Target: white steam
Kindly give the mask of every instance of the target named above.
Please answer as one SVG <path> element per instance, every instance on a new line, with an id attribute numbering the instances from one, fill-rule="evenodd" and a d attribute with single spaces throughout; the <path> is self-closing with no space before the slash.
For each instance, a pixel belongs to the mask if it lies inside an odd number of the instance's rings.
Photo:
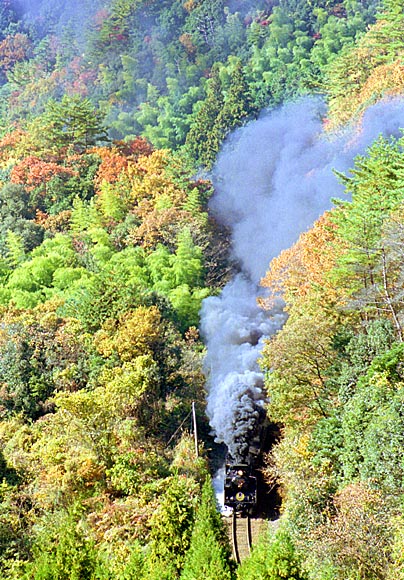
<path id="1" fill-rule="evenodd" d="M 233 257 L 239 262 L 241 271 L 224 289 L 219 297 L 210 297 L 204 301 L 201 313 L 201 331 L 208 348 L 205 364 L 208 381 L 208 396 L 207 413 L 217 441 L 225 443 L 234 459 L 243 460 L 248 452 L 248 442 L 255 429 L 264 404 L 263 377 L 257 362 L 265 338 L 280 328 L 285 320 L 280 308 L 270 313 L 262 311 L 257 305 L 259 281 L 265 273 L 272 258 L 293 244 L 301 233 L 309 228 L 323 212 L 331 207 L 331 198 L 342 196 L 343 190 L 332 170 L 347 172 L 357 154 L 363 153 L 379 134 L 399 136 L 404 123 L 404 102 L 400 99 L 393 99 L 376 105 L 368 110 L 360 126 L 335 136 L 326 135 L 323 130 L 323 118 L 326 112 L 324 104 L 318 99 L 306 99 L 266 114 L 233 133 L 227 140 L 219 156 L 213 172 L 213 180 L 216 192 L 211 203 L 211 208 L 218 220 L 231 228 Z"/>
<path id="2" fill-rule="evenodd" d="M 224 493 L 225 471 L 225 467 L 221 467 L 216 473 L 213 479 L 212 483 L 216 498 L 219 511 L 224 515 L 228 516 L 232 514 L 233 512 L 232 508 L 225 506 L 224 501 Z"/>

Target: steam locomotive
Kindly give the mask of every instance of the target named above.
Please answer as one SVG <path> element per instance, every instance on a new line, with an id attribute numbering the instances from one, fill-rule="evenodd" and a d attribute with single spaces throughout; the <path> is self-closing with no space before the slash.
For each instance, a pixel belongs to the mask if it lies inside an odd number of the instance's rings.
<path id="1" fill-rule="evenodd" d="M 280 503 L 280 498 L 278 494 L 278 487 L 274 486 L 269 490 L 262 473 L 262 464 L 264 455 L 280 437 L 279 425 L 271 424 L 265 416 L 258 424 L 242 453 L 238 453 L 238 458 L 233 458 L 229 453 L 226 460 L 224 490 L 224 505 L 241 514 L 264 513 L 273 518 L 278 512 Z"/>
<path id="2" fill-rule="evenodd" d="M 246 464 L 228 464 L 226 467 L 226 472 L 224 486 L 224 505 L 231 508 L 238 512 L 251 512 L 257 504 L 257 477 L 252 475 L 252 468 Z"/>

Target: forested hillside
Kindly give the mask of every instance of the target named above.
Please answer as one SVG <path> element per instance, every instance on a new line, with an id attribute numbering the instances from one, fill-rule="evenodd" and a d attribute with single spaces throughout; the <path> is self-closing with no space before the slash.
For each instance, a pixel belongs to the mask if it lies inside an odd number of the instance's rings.
<path id="1" fill-rule="evenodd" d="M 393 97 L 395 110 L 403 108 L 404 0 L 83 0 L 0 0 L 0 576 L 6 580 L 396 580 L 404 579 L 403 460 L 404 428 L 404 269 L 404 142 L 401 134 L 376 137 L 346 171 L 335 171 L 341 188 L 324 192 L 334 203 L 296 242 L 267 264 L 259 315 L 271 321 L 274 304 L 283 299 L 287 322 L 267 340 L 259 362 L 265 375 L 266 413 L 282 435 L 265 460 L 264 477 L 280 486 L 282 505 L 279 531 L 266 535 L 239 568 L 232 560 L 211 484 L 217 451 L 205 412 L 206 384 L 203 363 L 207 351 L 199 332 L 201 304 L 206 297 L 216 296 L 243 267 L 235 254 L 231 222 L 210 209 L 215 193 L 211 172 L 223 143 L 231 132 L 292 100 L 314 94 L 326 103 L 320 123 L 330 141 L 349 127 L 355 136 L 365 132 L 363 120 L 370 106 Z M 198 455 L 190 431 L 192 402 L 196 404 L 200 442 Z M 379 129 L 392 112 L 383 108 Z"/>

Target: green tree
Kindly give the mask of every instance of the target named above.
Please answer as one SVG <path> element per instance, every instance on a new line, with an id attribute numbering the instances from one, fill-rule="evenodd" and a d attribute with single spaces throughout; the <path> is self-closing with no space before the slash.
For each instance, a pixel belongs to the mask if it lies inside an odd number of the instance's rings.
<path id="1" fill-rule="evenodd" d="M 190 4 L 191 8 L 185 28 L 191 32 L 194 42 L 201 47 L 202 50 L 212 49 L 215 45 L 217 30 L 223 18 L 224 10 L 223 12 L 224 4 L 223 0 L 196 0 L 196 2 Z"/>
<path id="2" fill-rule="evenodd" d="M 26 258 L 23 241 L 21 236 L 11 230 L 8 230 L 6 238 L 7 258 L 7 263 L 14 268 L 21 264 Z"/>
<path id="3" fill-rule="evenodd" d="M 181 576 L 181 580 L 199 580 L 202 578 L 205 580 L 231 580 L 231 573 L 229 563 L 229 557 L 230 553 L 229 548 L 225 539 L 225 534 L 213 490 L 211 479 L 208 477 L 203 486 L 200 504 L 196 513 L 196 518 L 192 534 L 190 546 L 185 559 L 184 566 Z"/>
<path id="4" fill-rule="evenodd" d="M 6 183 L 0 190 L 0 252 L 4 257 L 8 253 L 10 258 L 14 260 L 9 253 L 9 243 L 11 240 L 10 236 L 16 236 L 21 240 L 24 252 L 28 252 L 41 243 L 43 239 L 44 231 L 40 225 L 34 222 L 35 213 L 33 205 L 29 195 L 23 186 L 11 183 Z"/>
<path id="5" fill-rule="evenodd" d="M 403 443 L 403 421 L 401 384 L 403 379 L 401 367 L 404 356 L 404 345 L 396 342 L 391 349 L 373 359 L 366 374 L 358 382 L 355 393 L 345 405 L 341 414 L 341 423 L 343 439 L 343 446 L 341 453 L 345 480 L 348 484 L 359 475 L 360 479 L 373 481 L 373 486 L 387 489 L 397 494 L 402 487 L 404 475 L 401 454 Z"/>
<path id="6" fill-rule="evenodd" d="M 196 115 L 186 139 L 186 147 L 194 157 L 203 165 L 210 168 L 218 152 L 223 135 L 223 132 L 216 121 L 224 105 L 224 101 L 218 69 L 214 68 L 208 85 L 206 98 L 201 105 Z"/>
<path id="7" fill-rule="evenodd" d="M 251 90 L 247 81 L 241 61 L 237 60 L 233 66 L 230 75 L 230 84 L 225 99 L 224 105 L 217 118 L 216 123 L 222 130 L 224 135 L 234 128 L 241 125 L 244 121 L 256 111 L 251 94 Z"/>
<path id="8" fill-rule="evenodd" d="M 291 538 L 285 529 L 281 528 L 275 533 L 268 533 L 262 537 L 260 541 L 253 551 L 250 557 L 242 563 L 237 573 L 238 580 L 307 580 L 308 576 L 304 572 L 301 565 L 301 560 L 297 553 Z"/>
<path id="9" fill-rule="evenodd" d="M 95 572 L 97 560 L 95 545 L 85 521 L 78 508 L 74 506 L 66 512 L 56 512 L 48 516 L 35 540 L 33 562 L 28 564 L 26 574 L 22 577 L 27 580 L 96 580 Z"/>
<path id="10" fill-rule="evenodd" d="M 27 329 L 21 322 L 8 325 L 0 346 L 0 374 L 2 385 L 1 402 L 5 410 L 11 412 L 21 412 L 32 418 L 36 418 L 42 414 L 45 402 L 53 392 L 54 385 L 52 380 L 50 370 L 45 360 L 44 351 L 40 356 L 36 356 L 36 348 L 44 345 L 46 338 L 45 334 L 32 327 Z"/>
<path id="11" fill-rule="evenodd" d="M 352 202 L 339 202 L 339 208 L 332 219 L 337 226 L 337 235 L 346 249 L 339 261 L 339 266 L 334 273 L 333 278 L 336 284 L 345 288 L 348 295 L 355 295 L 366 317 L 368 294 L 380 280 L 375 269 L 382 252 L 381 239 L 383 225 L 393 211 L 401 205 L 403 199 L 402 178 L 404 168 L 400 143 L 380 137 L 370 148 L 366 156 L 358 156 L 351 177 L 340 176 L 348 193 L 352 194 Z M 385 315 L 378 305 L 370 303 L 370 309 L 376 311 L 376 315 Z"/>
<path id="12" fill-rule="evenodd" d="M 103 141 L 107 140 L 106 131 L 103 125 L 103 115 L 94 107 L 89 99 L 83 99 L 79 96 L 74 96 L 70 97 L 65 95 L 60 102 L 53 100 L 49 100 L 46 106 L 46 110 L 41 119 L 43 125 L 42 130 L 46 132 L 47 140 L 56 150 L 65 149 L 72 149 L 82 152 L 93 146 L 99 141 Z"/>
<path id="13" fill-rule="evenodd" d="M 191 233 L 190 228 L 185 228 L 178 234 L 177 243 L 177 248 L 175 254 L 171 259 L 171 264 L 174 287 L 184 284 L 188 284 L 191 286 L 200 286 L 203 276 L 203 254 L 202 249 L 194 244 Z"/>
<path id="14" fill-rule="evenodd" d="M 194 480 L 181 476 L 173 476 L 164 482 L 164 491 L 158 506 L 151 519 L 151 551 L 150 566 L 164 564 L 168 570 L 173 570 L 178 573 L 183 567 L 185 555 L 190 546 L 194 516 L 195 504 L 197 499 L 198 487 Z"/>

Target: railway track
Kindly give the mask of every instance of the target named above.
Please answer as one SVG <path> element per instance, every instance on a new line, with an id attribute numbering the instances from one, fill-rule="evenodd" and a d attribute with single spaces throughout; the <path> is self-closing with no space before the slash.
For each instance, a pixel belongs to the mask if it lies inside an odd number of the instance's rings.
<path id="1" fill-rule="evenodd" d="M 239 564 L 247 557 L 250 555 L 253 544 L 257 541 L 258 537 L 268 524 L 267 520 L 259 518 L 253 518 L 248 515 L 242 515 L 234 511 L 231 518 L 226 518 L 226 524 L 232 545 L 233 559 Z"/>

